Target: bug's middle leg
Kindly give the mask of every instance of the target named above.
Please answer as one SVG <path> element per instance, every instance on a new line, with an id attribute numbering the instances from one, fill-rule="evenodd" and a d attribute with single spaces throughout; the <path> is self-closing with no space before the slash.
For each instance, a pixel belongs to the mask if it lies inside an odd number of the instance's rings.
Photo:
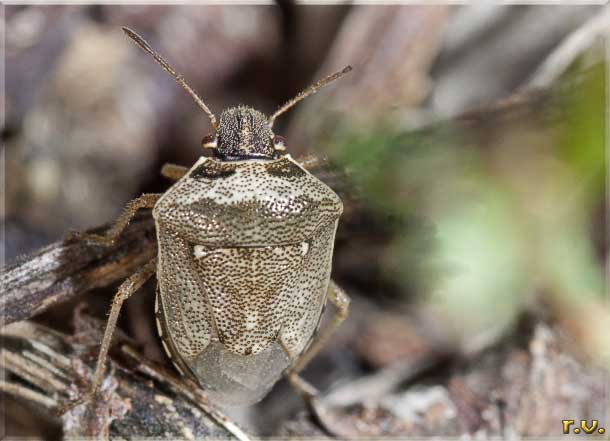
<path id="1" fill-rule="evenodd" d="M 112 305 L 106 326 L 99 353 L 95 370 L 92 379 L 90 388 L 87 392 L 63 408 L 59 413 L 63 413 L 76 405 L 93 398 L 99 389 L 104 377 L 106 362 L 113 335 L 117 322 L 120 311 L 124 302 L 146 282 L 156 271 L 156 259 L 153 259 L 138 270 L 122 283 L 117 292 L 113 300 Z"/>
<path id="2" fill-rule="evenodd" d="M 318 395 L 318 390 L 310 383 L 299 375 L 293 368 L 289 368 L 285 373 L 286 377 L 298 393 L 302 396 L 305 401 L 309 402 Z M 285 352 L 290 360 L 295 360 L 299 358 L 288 349 L 280 338 L 279 342 Z"/>

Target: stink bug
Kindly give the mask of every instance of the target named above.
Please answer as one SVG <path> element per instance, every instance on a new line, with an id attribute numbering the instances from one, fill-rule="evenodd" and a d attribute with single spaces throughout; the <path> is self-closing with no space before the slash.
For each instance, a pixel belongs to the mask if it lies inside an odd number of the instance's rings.
<path id="1" fill-rule="evenodd" d="M 272 131 L 274 119 L 303 99 L 351 70 L 349 66 L 315 84 L 282 106 L 269 118 L 252 108 L 241 106 L 225 110 L 218 121 L 203 101 L 177 72 L 137 34 L 128 28 L 123 28 L 127 36 L 153 57 L 194 99 L 210 119 L 214 132 L 203 139 L 203 147 L 212 149 L 213 157 L 202 156 L 190 169 L 169 164 L 162 169 L 163 175 L 177 182 L 164 194 L 145 194 L 132 201 L 105 236 L 87 235 L 82 238 L 101 244 L 113 243 L 140 208 L 152 208 L 158 240 L 158 256 L 121 284 L 113 302 L 92 383 L 92 394 L 100 387 L 111 339 L 122 303 L 156 272 L 157 276 L 156 316 L 159 334 L 165 349 L 178 371 L 203 387 L 213 402 L 223 405 L 249 405 L 262 399 L 281 376 L 286 373 L 294 386 L 307 398 L 316 391 L 297 375 L 318 351 L 332 332 L 347 317 L 349 299 L 330 279 L 335 232 L 343 207 L 341 200 L 334 192 L 285 152 L 285 140 Z M 339 310 L 329 326 L 317 333 L 322 312 L 327 299 Z"/>

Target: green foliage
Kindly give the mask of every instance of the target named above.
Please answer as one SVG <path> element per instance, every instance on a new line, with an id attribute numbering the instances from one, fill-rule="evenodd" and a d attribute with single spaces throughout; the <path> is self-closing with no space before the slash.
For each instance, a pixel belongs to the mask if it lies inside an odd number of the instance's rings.
<path id="1" fill-rule="evenodd" d="M 475 133 L 466 133 L 460 124 L 443 124 L 419 131 L 406 131 L 397 125 L 382 121 L 366 127 L 344 127 L 338 130 L 331 147 L 334 157 L 351 171 L 355 185 L 368 206 L 379 218 L 398 217 L 403 220 L 396 228 L 395 237 L 385 251 L 383 262 L 387 275 L 404 288 L 405 295 L 416 293 L 417 297 L 443 311 L 456 328 L 467 334 L 479 332 L 493 326 L 509 326 L 535 292 L 547 292 L 569 302 L 603 298 L 605 294 L 602 266 L 595 254 L 591 236 L 592 216 L 604 201 L 605 143 L 606 128 L 604 66 L 598 66 L 581 79 L 582 85 L 568 94 L 560 87 L 549 105 L 559 105 L 557 116 L 548 120 L 545 115 L 498 129 L 497 144 Z M 485 142 L 465 141 L 482 138 Z"/>

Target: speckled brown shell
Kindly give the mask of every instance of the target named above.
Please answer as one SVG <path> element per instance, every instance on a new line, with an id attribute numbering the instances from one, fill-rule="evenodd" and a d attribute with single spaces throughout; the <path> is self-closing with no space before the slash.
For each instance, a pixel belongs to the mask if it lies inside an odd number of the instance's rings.
<path id="1" fill-rule="evenodd" d="M 260 400 L 280 377 L 282 373 L 304 350 L 316 329 L 326 297 L 330 276 L 334 236 L 343 204 L 333 191 L 286 155 L 276 160 L 253 160 L 225 162 L 203 157 L 156 204 L 153 211 L 159 243 L 157 314 L 160 333 L 167 351 L 179 370 L 197 380 L 217 403 L 232 405 L 248 404 Z"/>

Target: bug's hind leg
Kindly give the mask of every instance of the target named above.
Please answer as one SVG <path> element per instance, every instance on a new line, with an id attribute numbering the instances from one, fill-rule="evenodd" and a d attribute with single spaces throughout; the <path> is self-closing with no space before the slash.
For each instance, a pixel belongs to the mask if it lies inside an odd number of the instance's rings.
<path id="1" fill-rule="evenodd" d="M 88 242 L 92 242 L 96 244 L 107 246 L 112 246 L 136 214 L 139 209 L 148 208 L 153 208 L 155 204 L 162 194 L 144 194 L 139 197 L 129 202 L 121 214 L 116 220 L 112 227 L 103 235 L 83 233 L 78 232 L 72 233 L 71 237 Z"/>
<path id="2" fill-rule="evenodd" d="M 170 163 L 167 163 L 162 166 L 161 173 L 162 176 L 173 181 L 177 181 L 181 179 L 185 175 L 187 174 L 189 169 L 186 167 Z"/>
<path id="3" fill-rule="evenodd" d="M 286 377 L 295 389 L 302 397 L 306 402 L 310 403 L 319 393 L 317 389 L 310 383 L 301 377 L 293 368 L 289 368 L 285 373 Z M 290 360 L 294 360 L 296 358 L 294 354 L 290 351 L 280 339 L 280 343 L 283 349 L 288 356 Z"/>
<path id="4" fill-rule="evenodd" d="M 328 291 L 328 300 L 336 306 L 337 311 L 330 324 L 321 331 L 313 340 L 303 355 L 297 359 L 292 368 L 288 370 L 286 374 L 288 379 L 292 385 L 303 398 L 311 413 L 315 420 L 319 423 L 320 427 L 331 435 L 340 438 L 345 438 L 345 434 L 337 433 L 335 429 L 336 423 L 340 416 L 333 408 L 325 403 L 319 396 L 317 389 L 304 379 L 298 374 L 307 364 L 320 350 L 328 340 L 331 335 L 344 320 L 348 316 L 350 300 L 346 293 L 331 280 Z M 292 355 L 287 351 L 288 355 Z"/>
<path id="5" fill-rule="evenodd" d="M 286 373 L 286 377 L 289 381 L 292 386 L 306 402 L 309 402 L 316 397 L 319 393 L 318 389 L 298 374 L 291 370 Z"/>
<path id="6" fill-rule="evenodd" d="M 94 398 L 103 380 L 105 371 L 105 366 L 113 335 L 121 308 L 124 302 L 146 282 L 156 272 L 156 259 L 153 259 L 142 267 L 123 282 L 114 297 L 105 330 L 95 369 L 89 390 L 81 396 L 62 407 L 59 413 L 62 414 L 79 404 L 90 400 Z"/>
<path id="7" fill-rule="evenodd" d="M 298 373 L 304 369 L 304 368 L 311 360 L 322 348 L 327 342 L 330 337 L 338 327 L 347 317 L 349 313 L 350 298 L 335 282 L 331 280 L 329 285 L 327 298 L 337 309 L 331 323 L 314 338 L 304 354 L 298 359 L 292 369 L 293 372 Z"/>
<path id="8" fill-rule="evenodd" d="M 335 282 L 331 280 L 329 285 L 327 298 L 337 309 L 331 323 L 316 336 L 312 341 L 306 352 L 296 359 L 295 363 L 286 373 L 288 379 L 297 392 L 308 401 L 315 397 L 318 392 L 316 388 L 308 382 L 302 378 L 299 374 L 311 360 L 322 348 L 336 329 L 345 319 L 349 313 L 350 298 Z M 290 358 L 294 358 L 284 345 L 284 349 Z"/>

